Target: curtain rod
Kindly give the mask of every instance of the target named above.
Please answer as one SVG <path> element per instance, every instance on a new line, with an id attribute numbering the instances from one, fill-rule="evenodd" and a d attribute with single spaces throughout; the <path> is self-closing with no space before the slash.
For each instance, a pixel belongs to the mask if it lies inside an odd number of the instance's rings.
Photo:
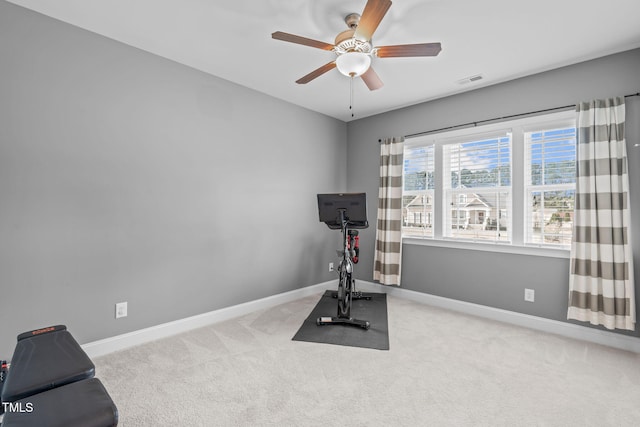
<path id="1" fill-rule="evenodd" d="M 509 115 L 491 119 L 486 119 L 473 122 L 435 129 L 407 135 L 404 138 L 408 138 L 426 135 L 433 133 L 449 130 L 473 126 L 475 127 L 479 124 L 483 123 L 490 122 L 536 114 L 567 109 L 571 108 L 575 108 L 575 105 L 568 105 L 564 106 L 540 110 L 524 113 Z M 640 96 L 640 92 L 630 94 L 623 96 L 627 98 L 636 96 Z M 382 138 L 377 141 L 382 143 Z"/>

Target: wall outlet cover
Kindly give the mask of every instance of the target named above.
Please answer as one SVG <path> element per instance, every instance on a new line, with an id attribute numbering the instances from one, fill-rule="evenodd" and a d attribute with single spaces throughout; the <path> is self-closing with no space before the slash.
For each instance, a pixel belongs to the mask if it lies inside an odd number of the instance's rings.
<path id="1" fill-rule="evenodd" d="M 535 290 L 531 289 L 525 289 L 524 297 L 525 301 L 530 302 L 534 302 L 535 300 Z"/>
<path id="2" fill-rule="evenodd" d="M 120 302 L 122 303 L 117 303 L 115 307 L 115 315 L 116 319 L 120 318 L 125 317 L 128 315 L 128 311 L 127 302 Z"/>

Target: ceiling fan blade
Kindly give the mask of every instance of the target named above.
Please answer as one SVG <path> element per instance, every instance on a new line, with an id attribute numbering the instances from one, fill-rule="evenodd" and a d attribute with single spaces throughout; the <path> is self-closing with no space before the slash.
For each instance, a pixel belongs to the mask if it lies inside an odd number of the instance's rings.
<path id="1" fill-rule="evenodd" d="M 364 82 L 371 91 L 376 90 L 382 88 L 384 84 L 371 66 L 366 72 L 361 75 L 361 77 Z"/>
<path id="2" fill-rule="evenodd" d="M 283 32 L 279 31 L 272 33 L 272 38 L 283 41 L 299 44 L 316 48 L 329 51 L 334 49 L 334 45 L 329 44 L 324 42 L 311 39 Z"/>
<path id="3" fill-rule="evenodd" d="M 421 44 L 408 44 L 402 45 L 382 46 L 376 48 L 376 55 L 381 58 L 390 57 L 414 57 L 437 56 L 441 49 L 441 43 L 423 43 Z"/>
<path id="4" fill-rule="evenodd" d="M 305 84 L 311 81 L 336 67 L 336 61 L 331 61 L 333 62 L 328 63 L 317 69 L 308 74 L 296 81 L 296 83 L 301 84 Z"/>
<path id="5" fill-rule="evenodd" d="M 368 1 L 364 9 L 354 35 L 354 38 L 365 41 L 370 41 L 374 32 L 389 9 L 392 3 L 390 0 L 368 0 Z"/>

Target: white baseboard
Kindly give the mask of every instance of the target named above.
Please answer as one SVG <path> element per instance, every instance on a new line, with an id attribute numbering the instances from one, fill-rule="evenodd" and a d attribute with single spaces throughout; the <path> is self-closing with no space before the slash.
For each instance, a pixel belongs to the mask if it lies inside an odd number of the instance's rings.
<path id="1" fill-rule="evenodd" d="M 619 349 L 640 353 L 640 339 L 633 337 L 568 323 L 451 299 L 395 287 L 389 287 L 370 282 L 357 280 L 356 289 L 361 291 L 386 293 L 390 295 L 437 307 L 555 334 L 574 339 L 582 340 Z M 336 289 L 336 280 L 315 285 L 279 294 L 253 301 L 166 323 L 81 345 L 90 358 L 97 357 L 138 345 L 237 317 L 262 309 L 269 308 L 308 296 L 317 294 L 327 289 Z"/>
<path id="2" fill-rule="evenodd" d="M 566 337 L 590 342 L 636 353 L 640 353 L 640 339 L 635 337 L 620 334 L 569 323 L 476 304 L 437 296 L 395 287 L 390 287 L 366 281 L 357 281 L 356 286 L 357 290 L 372 292 L 380 292 L 421 303 L 463 313 L 498 321 L 554 334 Z"/>
<path id="3" fill-rule="evenodd" d="M 308 296 L 320 293 L 325 290 L 336 287 L 336 280 L 310 286 L 229 307 L 158 325 L 124 334 L 88 343 L 81 346 L 91 358 L 97 357 L 155 340 L 167 337 L 205 326 L 248 314 L 255 311 L 272 307 L 299 299 Z"/>

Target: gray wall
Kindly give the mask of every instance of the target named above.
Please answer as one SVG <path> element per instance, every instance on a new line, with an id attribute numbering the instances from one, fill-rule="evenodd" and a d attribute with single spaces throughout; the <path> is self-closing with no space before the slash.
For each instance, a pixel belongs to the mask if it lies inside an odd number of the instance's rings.
<path id="1" fill-rule="evenodd" d="M 51 324 L 65 323 L 81 344 L 334 279 L 325 266 L 334 258 L 337 237 L 317 220 L 316 193 L 346 190 L 346 124 L 275 99 L 97 35 L 0 1 L 0 357 L 10 358 L 17 333 Z M 114 304 L 125 300 L 129 305 L 129 317 L 114 320 Z"/>
<path id="2" fill-rule="evenodd" d="M 581 101 L 637 93 L 640 89 L 640 51 L 638 49 L 433 101 L 348 123 L 348 149 L 349 171 L 347 177 L 348 191 L 366 191 L 369 199 L 370 222 L 375 225 L 378 187 L 379 139 L 390 136 L 401 136 L 454 125 L 574 104 Z M 557 320 L 566 320 L 569 260 L 565 259 L 423 246 L 404 244 L 402 288 Z M 627 98 L 627 141 L 629 156 L 634 255 L 636 286 L 636 294 L 639 299 L 640 250 L 640 149 L 632 146 L 640 141 L 640 97 Z M 356 269 L 361 280 L 372 280 L 375 226 L 361 233 L 361 260 Z M 535 288 L 536 303 L 523 302 L 524 288 Z M 640 329 L 632 335 L 640 336 Z"/>

